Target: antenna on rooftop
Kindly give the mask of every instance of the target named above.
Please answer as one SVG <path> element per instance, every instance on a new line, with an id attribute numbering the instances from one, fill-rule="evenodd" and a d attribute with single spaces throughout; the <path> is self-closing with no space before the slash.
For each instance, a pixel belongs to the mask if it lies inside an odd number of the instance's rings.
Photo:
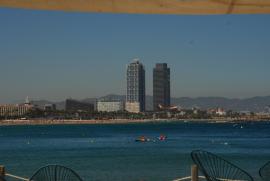
<path id="1" fill-rule="evenodd" d="M 25 104 L 30 104 L 30 103 L 28 95 L 25 100 Z"/>

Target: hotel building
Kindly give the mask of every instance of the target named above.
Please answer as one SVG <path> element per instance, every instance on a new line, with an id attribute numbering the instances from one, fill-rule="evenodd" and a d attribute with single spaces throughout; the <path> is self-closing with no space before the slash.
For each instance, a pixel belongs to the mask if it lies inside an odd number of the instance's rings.
<path id="1" fill-rule="evenodd" d="M 136 59 L 131 63 L 127 66 L 126 79 L 127 77 L 127 86 L 126 103 L 125 108 L 128 112 L 132 112 L 136 113 L 145 111 L 145 70 L 143 65 Z"/>
<path id="2" fill-rule="evenodd" d="M 158 63 L 154 69 L 153 70 L 153 107 L 154 111 L 156 111 L 160 110 L 160 107 L 169 107 L 170 105 L 170 68 L 168 68 L 166 63 Z"/>
<path id="3" fill-rule="evenodd" d="M 121 101 L 98 101 L 97 104 L 97 110 L 100 112 L 112 112 L 123 111 L 124 109 L 124 103 Z"/>
<path id="4" fill-rule="evenodd" d="M 26 100 L 24 104 L 12 104 L 0 105 L 0 116 L 3 117 L 11 117 L 15 116 L 13 117 L 23 116 L 35 107 L 29 102 L 28 98 L 26 98 Z"/>

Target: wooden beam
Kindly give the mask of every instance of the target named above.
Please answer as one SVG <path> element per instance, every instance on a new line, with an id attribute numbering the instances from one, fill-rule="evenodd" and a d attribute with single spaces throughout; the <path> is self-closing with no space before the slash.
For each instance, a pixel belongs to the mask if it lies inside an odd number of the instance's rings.
<path id="1" fill-rule="evenodd" d="M 198 181 L 199 180 L 198 171 L 198 166 L 196 165 L 192 165 L 191 168 L 191 181 Z"/>
<path id="2" fill-rule="evenodd" d="M 2 165 L 0 165 L 0 176 L 5 177 L 5 167 Z"/>
<path id="3" fill-rule="evenodd" d="M 40 10 L 61 10 L 65 11 L 88 12 L 117 13 L 125 13 L 148 14 L 263 14 L 270 14 L 270 0 L 0 0 L 0 7 L 15 8 L 35 9 Z"/>

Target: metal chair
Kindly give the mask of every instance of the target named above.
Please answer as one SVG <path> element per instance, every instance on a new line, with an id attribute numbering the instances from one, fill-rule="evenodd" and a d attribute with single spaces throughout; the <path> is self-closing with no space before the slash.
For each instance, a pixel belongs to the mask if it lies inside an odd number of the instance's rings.
<path id="1" fill-rule="evenodd" d="M 41 168 L 37 171 L 35 173 L 29 180 L 32 181 L 82 181 L 82 180 L 78 174 L 76 172 L 69 168 L 59 165 L 48 165 L 46 166 Z"/>
<path id="2" fill-rule="evenodd" d="M 209 152 L 204 151 L 200 150 L 194 150 L 196 151 L 192 151 L 191 155 L 193 162 L 197 165 L 199 169 L 204 175 L 207 181 L 253 181 L 253 179 L 248 173 L 231 163 Z"/>
<path id="3" fill-rule="evenodd" d="M 270 161 L 268 162 L 260 168 L 259 173 L 260 176 L 263 181 L 270 181 Z"/>

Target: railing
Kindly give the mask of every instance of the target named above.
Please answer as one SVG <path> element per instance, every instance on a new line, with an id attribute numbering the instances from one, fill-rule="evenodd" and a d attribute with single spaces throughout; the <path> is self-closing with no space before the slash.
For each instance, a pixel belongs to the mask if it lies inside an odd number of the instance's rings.
<path id="1" fill-rule="evenodd" d="M 6 172 L 5 167 L 0 165 L 0 176 L 1 176 L 5 178 L 6 176 L 9 177 L 19 180 L 25 181 L 29 181 L 29 179 L 14 175 Z"/>
<path id="2" fill-rule="evenodd" d="M 172 180 L 174 181 L 179 181 L 192 180 L 192 177 L 190 176 L 181 178 L 177 179 Z M 206 179 L 205 178 L 204 176 L 198 176 L 198 178 L 202 179 Z"/>
<path id="3" fill-rule="evenodd" d="M 172 181 L 186 181 L 184 180 L 198 181 L 200 177 L 200 179 L 205 179 L 205 177 L 203 176 L 199 176 L 198 173 L 198 169 L 197 165 L 192 165 L 191 168 L 191 176 L 184 177 L 182 178 L 175 179 Z M 10 177 L 18 180 L 25 181 L 29 181 L 29 179 L 27 178 L 22 177 L 18 176 L 8 173 L 5 171 L 5 167 L 4 166 L 0 166 L 0 176 L 4 177 L 4 178 L 6 177 Z"/>
<path id="4" fill-rule="evenodd" d="M 192 165 L 191 168 L 191 176 L 184 177 L 182 178 L 175 179 L 172 181 L 186 181 L 184 180 L 198 181 L 200 179 L 205 179 L 205 177 L 203 176 L 199 176 L 198 173 L 198 166 L 196 165 Z"/>
<path id="5" fill-rule="evenodd" d="M 184 177 L 182 178 L 178 178 L 171 181 L 184 181 L 188 180 L 195 181 L 199 181 L 199 179 L 201 179 L 205 180 L 206 178 L 203 176 L 199 176 L 198 173 L 198 166 L 196 165 L 192 165 L 191 168 L 191 176 Z M 31 181 L 27 178 L 26 178 L 18 176 L 8 173 L 5 171 L 5 167 L 0 165 L 0 176 L 4 178 L 7 176 L 8 177 L 10 177 L 17 180 L 26 181 Z M 220 178 L 218 178 L 218 180 L 225 181 L 245 181 L 243 180 L 235 180 Z"/>
<path id="6" fill-rule="evenodd" d="M 7 173 L 5 173 L 5 177 L 6 176 L 19 180 L 25 181 L 29 181 L 29 179 L 18 176 Z"/>

